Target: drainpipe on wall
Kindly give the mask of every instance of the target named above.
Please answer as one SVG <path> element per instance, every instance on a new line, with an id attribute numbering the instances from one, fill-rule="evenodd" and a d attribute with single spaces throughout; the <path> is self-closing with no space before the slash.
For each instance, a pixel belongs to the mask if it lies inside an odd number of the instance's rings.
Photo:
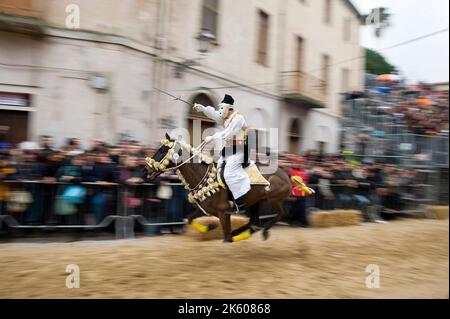
<path id="1" fill-rule="evenodd" d="M 32 60 L 31 65 L 35 66 L 39 66 L 43 65 L 44 56 L 45 54 L 44 45 L 45 38 L 42 38 L 42 34 L 37 37 L 29 36 L 29 40 L 32 45 L 31 54 L 31 58 Z M 41 122 L 42 112 L 28 112 L 28 133 L 27 140 L 30 140 L 38 142 L 39 136 L 41 133 L 39 125 Z M 41 25 L 40 28 L 45 24 L 45 13 L 49 11 L 42 3 L 34 1 L 31 4 L 32 10 L 36 13 L 38 20 Z M 30 82 L 34 87 L 38 87 L 43 83 L 42 80 L 45 72 L 42 68 L 38 68 L 31 71 L 30 76 Z M 38 104 L 42 102 L 38 92 L 35 93 L 30 95 L 30 102 L 32 107 L 38 107 Z M 44 90 L 41 87 L 39 91 Z"/>
<path id="2" fill-rule="evenodd" d="M 167 43 L 168 15 L 170 0 L 158 0 L 157 21 L 157 32 L 155 41 L 156 55 L 154 60 L 153 79 L 153 88 L 165 89 L 165 85 L 164 76 L 165 78 Z M 161 114 L 160 115 L 161 93 L 153 89 L 151 110 L 152 118 L 151 122 L 153 127 L 149 131 L 149 143 L 159 139 L 153 134 L 158 133 L 158 124 Z"/>
<path id="3" fill-rule="evenodd" d="M 278 40 L 277 47 L 278 45 L 277 56 L 276 76 L 277 80 L 277 95 L 281 95 L 283 81 L 281 73 L 283 70 L 284 64 L 283 66 L 285 51 L 286 25 L 287 21 L 286 8 L 288 1 L 279 1 L 278 24 L 278 34 L 277 38 Z M 275 122 L 271 125 L 278 125 L 280 131 L 284 126 L 282 122 L 281 122 L 283 117 L 281 116 L 282 112 L 281 111 L 283 107 L 283 102 L 280 98 L 279 107 L 279 111 L 276 116 Z M 279 150 L 284 149 L 284 143 L 283 143 L 285 135 L 284 132 L 279 132 L 278 136 L 278 140 Z M 283 141 L 279 140 L 283 138 Z"/>

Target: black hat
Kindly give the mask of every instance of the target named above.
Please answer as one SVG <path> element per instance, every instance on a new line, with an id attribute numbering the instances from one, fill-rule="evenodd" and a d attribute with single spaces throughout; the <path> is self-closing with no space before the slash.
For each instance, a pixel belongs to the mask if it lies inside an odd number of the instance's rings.
<path id="1" fill-rule="evenodd" d="M 225 95 L 225 96 L 222 102 L 220 103 L 224 103 L 232 105 L 234 104 L 234 100 L 230 95 L 226 94 Z"/>

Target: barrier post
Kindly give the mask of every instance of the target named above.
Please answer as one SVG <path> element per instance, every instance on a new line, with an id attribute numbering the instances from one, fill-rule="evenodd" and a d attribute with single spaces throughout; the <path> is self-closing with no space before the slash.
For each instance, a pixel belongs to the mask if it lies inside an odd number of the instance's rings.
<path id="1" fill-rule="evenodd" d="M 132 216 L 128 216 L 128 204 L 129 186 L 126 184 L 118 184 L 116 190 L 117 198 L 117 202 L 116 204 L 119 208 L 122 204 L 122 213 L 115 221 L 115 231 L 116 239 L 124 239 L 135 238 L 134 227 L 134 220 Z"/>
<path id="2" fill-rule="evenodd" d="M 135 238 L 134 227 L 134 219 L 130 216 L 119 216 L 115 221 L 115 231 L 116 239 L 126 239 Z"/>

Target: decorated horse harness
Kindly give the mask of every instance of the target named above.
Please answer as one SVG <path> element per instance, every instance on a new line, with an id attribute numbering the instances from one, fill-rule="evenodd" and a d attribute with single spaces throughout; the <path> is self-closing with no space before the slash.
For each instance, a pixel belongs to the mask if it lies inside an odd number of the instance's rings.
<path id="1" fill-rule="evenodd" d="M 164 138 L 161 143 L 169 148 L 166 154 L 159 162 L 150 157 L 145 159 L 147 165 L 154 170 L 164 172 L 175 169 L 178 176 L 185 189 L 189 191 L 188 199 L 191 204 L 198 204 L 204 201 L 209 197 L 219 191 L 221 187 L 225 188 L 224 184 L 221 180 L 212 158 L 201 153 L 201 148 L 205 145 L 202 143 L 197 149 L 182 141 L 170 141 Z M 208 164 L 207 170 L 201 180 L 196 186 L 191 188 L 180 171 L 179 168 L 195 157 L 198 157 L 200 161 Z M 177 143 L 183 150 L 187 150 L 191 156 L 178 165 L 180 155 L 175 150 Z M 167 167 L 172 162 L 177 166 L 171 167 Z"/>

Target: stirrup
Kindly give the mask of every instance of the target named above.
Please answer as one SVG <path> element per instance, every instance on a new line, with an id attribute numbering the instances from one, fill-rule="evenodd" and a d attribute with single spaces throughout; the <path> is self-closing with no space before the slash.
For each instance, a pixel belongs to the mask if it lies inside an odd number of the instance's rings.
<path id="1" fill-rule="evenodd" d="M 239 207 L 235 201 L 230 201 L 230 205 L 231 211 L 229 211 L 233 214 L 238 214 L 240 211 Z"/>
<path id="2" fill-rule="evenodd" d="M 229 201 L 230 207 L 230 213 L 233 214 L 239 214 L 242 210 L 242 208 L 241 210 L 235 200 L 232 201 Z"/>
<path id="3" fill-rule="evenodd" d="M 247 210 L 247 208 L 245 204 L 241 204 L 240 207 L 235 201 L 235 206 L 237 210 L 236 213 L 237 214 L 244 212 L 248 211 Z"/>

